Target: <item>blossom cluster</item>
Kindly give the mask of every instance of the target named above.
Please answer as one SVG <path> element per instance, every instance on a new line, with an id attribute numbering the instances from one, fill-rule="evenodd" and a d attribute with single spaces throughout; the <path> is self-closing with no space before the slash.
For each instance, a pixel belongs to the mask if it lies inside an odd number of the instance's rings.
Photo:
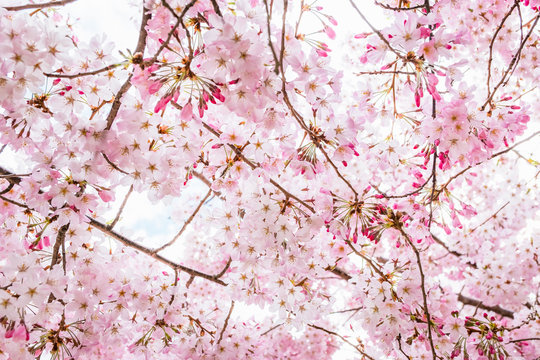
<path id="1" fill-rule="evenodd" d="M 250 0 L 139 0 L 140 25 L 135 49 L 118 49 L 103 35 L 81 40 L 71 24 L 68 1 L 0 6 L 0 322 L 0 359 L 326 359 L 345 356 L 361 359 L 535 359 L 540 352 L 539 241 L 538 161 L 520 150 L 538 135 L 539 2 L 534 0 L 455 0 L 368 1 L 388 18 L 387 24 L 365 15 L 361 1 L 347 1 L 348 9 L 365 27 L 343 21 L 329 2 Z M 133 210 L 134 193 L 169 212 L 145 235 L 128 227 L 123 214 L 153 212 L 143 206 Z M 172 238 L 149 239 L 170 221 L 180 228 Z"/>

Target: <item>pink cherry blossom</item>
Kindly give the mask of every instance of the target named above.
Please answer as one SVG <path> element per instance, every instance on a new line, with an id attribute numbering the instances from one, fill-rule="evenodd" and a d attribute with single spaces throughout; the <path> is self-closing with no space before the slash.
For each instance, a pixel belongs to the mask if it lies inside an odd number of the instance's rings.
<path id="1" fill-rule="evenodd" d="M 346 356 L 364 359 L 536 359 L 540 351 L 539 299 L 538 154 L 533 144 L 538 139 L 539 0 L 348 1 L 338 6 L 331 1 L 141 1 L 125 9 L 137 13 L 132 48 L 124 49 L 97 23 L 88 37 L 78 25 L 74 1 L 36 2 L 23 0 L 0 6 L 0 350 L 0 359 L 335 359 Z"/>

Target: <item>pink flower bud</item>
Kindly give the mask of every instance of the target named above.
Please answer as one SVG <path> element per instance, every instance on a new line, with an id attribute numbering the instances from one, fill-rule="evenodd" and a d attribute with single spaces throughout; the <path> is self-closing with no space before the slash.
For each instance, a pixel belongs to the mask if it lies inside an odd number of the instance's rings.
<path id="1" fill-rule="evenodd" d="M 365 38 L 370 34 L 366 33 L 360 33 L 362 34 L 357 34 L 353 37 L 356 39 L 363 39 Z"/>
<path id="2" fill-rule="evenodd" d="M 326 52 L 319 49 L 316 49 L 316 53 L 321 57 L 326 57 L 329 55 Z"/>
<path id="3" fill-rule="evenodd" d="M 338 24 L 338 22 L 331 16 L 327 16 L 328 19 L 332 25 L 337 26 Z"/>
<path id="4" fill-rule="evenodd" d="M 324 31 L 328 36 L 332 40 L 336 38 L 336 34 L 334 30 L 330 27 L 329 26 L 325 26 Z"/>

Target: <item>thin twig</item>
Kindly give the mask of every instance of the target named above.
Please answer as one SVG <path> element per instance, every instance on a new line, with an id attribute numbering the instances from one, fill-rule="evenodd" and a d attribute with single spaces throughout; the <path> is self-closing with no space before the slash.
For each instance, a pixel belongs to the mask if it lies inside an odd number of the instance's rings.
<path id="1" fill-rule="evenodd" d="M 313 324 L 309 324 L 307 325 L 315 329 L 320 330 L 326 333 L 337 337 L 341 339 L 341 340 L 354 348 L 361 354 L 365 357 L 371 360 L 375 360 L 374 358 L 364 352 L 360 347 L 362 345 L 355 345 L 341 335 L 333 331 L 328 330 L 322 327 Z"/>
<path id="2" fill-rule="evenodd" d="M 491 39 L 489 47 L 488 71 L 487 82 L 487 89 L 488 95 L 487 93 L 488 98 L 490 97 L 491 93 L 490 85 L 491 75 L 491 66 L 493 58 L 493 46 L 498 34 L 502 28 L 504 24 L 513 11 L 518 5 L 518 1 L 515 1 L 513 5 L 505 15 L 502 19 L 501 22 L 494 33 L 492 38 Z"/>
<path id="3" fill-rule="evenodd" d="M 124 174 L 129 175 L 129 173 L 125 171 L 120 168 L 115 164 L 111 161 L 110 160 L 104 152 L 102 152 L 102 155 L 108 164 L 114 169 Z"/>
<path id="4" fill-rule="evenodd" d="M 383 8 L 388 10 L 399 11 L 405 11 L 416 10 L 425 8 L 425 4 L 418 5 L 410 7 L 393 7 L 389 5 L 381 3 L 377 1 L 375 1 L 375 4 Z"/>
<path id="5" fill-rule="evenodd" d="M 491 102 L 496 92 L 501 85 L 507 81 L 506 77 L 512 70 L 518 64 L 521 57 L 521 53 L 525 45 L 532 33 L 538 22 L 540 18 L 540 14 L 534 18 L 534 21 L 529 31 L 521 43 L 518 49 L 504 73 L 498 84 L 494 87 L 493 92 L 489 95 L 487 99 L 480 109 L 482 112 L 489 103 L 491 107 Z"/>
<path id="6" fill-rule="evenodd" d="M 107 117 L 107 122 L 105 130 L 110 130 L 115 120 L 122 103 L 121 103 L 123 95 L 130 89 L 132 85 L 131 80 L 133 76 L 132 72 L 114 97 L 114 100 L 109 113 Z M 146 41 L 147 35 L 146 26 L 152 15 L 150 11 L 143 5 L 142 14 L 142 18 L 139 32 L 139 36 L 134 54 L 140 53 L 144 55 L 144 50 L 146 46 Z"/>
<path id="7" fill-rule="evenodd" d="M 118 241 L 124 245 L 135 249 L 169 266 L 174 269 L 177 269 L 195 277 L 200 277 L 223 286 L 227 286 L 227 284 L 220 279 L 221 273 L 217 275 L 210 275 L 187 267 L 176 263 L 156 253 L 152 250 L 147 248 L 108 228 L 108 226 L 94 219 L 87 217 L 90 225 L 101 231 L 105 234 Z"/>
<path id="8" fill-rule="evenodd" d="M 231 305 L 229 311 L 225 320 L 224 325 L 220 333 L 219 337 L 217 341 L 217 345 L 219 345 L 222 340 L 223 336 L 224 333 L 228 325 L 229 320 L 233 310 L 235 303 L 234 301 L 231 301 Z"/>
<path id="9" fill-rule="evenodd" d="M 213 6 L 215 13 L 221 17 L 223 17 L 223 16 L 220 10 L 219 5 L 218 5 L 216 0 L 211 0 L 211 2 Z"/>
<path id="10" fill-rule="evenodd" d="M 50 268 L 51 270 L 58 261 L 59 254 L 60 252 L 60 248 L 64 242 L 67 231 L 69 228 L 69 224 L 66 224 L 61 227 L 60 228 L 57 234 L 55 243 L 53 246 Z"/>
<path id="11" fill-rule="evenodd" d="M 209 190 L 206 195 L 200 202 L 193 212 L 186 221 L 183 225 L 179 232 L 175 235 L 173 239 L 158 248 L 154 250 L 156 253 L 161 251 L 166 248 L 174 244 L 174 243 L 183 233 L 187 227 L 193 220 L 206 201 L 210 196 L 212 193 L 212 189 L 209 189 Z"/>
<path id="12" fill-rule="evenodd" d="M 511 311 L 503 308 L 498 305 L 494 306 L 490 306 L 486 305 L 481 301 L 476 299 L 470 298 L 459 293 L 458 299 L 461 303 L 479 308 L 496 313 L 502 316 L 514 319 L 514 313 Z"/>
<path id="13" fill-rule="evenodd" d="M 430 207 L 429 221 L 428 228 L 431 229 L 432 220 L 433 214 L 433 208 L 434 194 L 436 186 L 436 168 L 437 150 L 437 146 L 435 146 L 433 156 L 433 160 L 432 171 L 431 176 L 432 174 L 432 190 L 431 192 L 429 205 Z"/>
<path id="14" fill-rule="evenodd" d="M 281 324 L 278 324 L 274 326 L 262 333 L 261 334 L 260 336 L 264 336 L 283 325 L 283 323 L 279 323 Z"/>
<path id="15" fill-rule="evenodd" d="M 120 206 L 116 216 L 113 221 L 109 224 L 109 229 L 113 229 L 117 222 L 118 222 L 122 212 L 125 207 L 130 196 L 133 190 L 133 185 L 131 185 L 121 205 Z"/>
<path id="16" fill-rule="evenodd" d="M 45 3 L 37 4 L 28 4 L 24 5 L 7 7 L 2 7 L 5 9 L 9 11 L 18 11 L 32 9 L 41 9 L 50 7 L 61 6 L 68 4 L 77 0 L 60 0 L 58 1 L 53 1 Z"/>
<path id="17" fill-rule="evenodd" d="M 493 218 L 495 218 L 499 212 L 505 208 L 510 202 L 511 201 L 507 201 L 504 205 L 497 210 L 494 214 L 489 217 L 483 222 L 471 230 L 470 233 L 471 233 L 475 231 L 480 227 L 487 223 L 487 222 Z"/>
<path id="18" fill-rule="evenodd" d="M 94 75 L 110 70 L 111 70 L 123 64 L 112 64 L 96 70 L 85 72 L 80 72 L 76 74 L 51 73 L 43 73 L 46 77 L 65 78 L 74 78 L 87 76 Z"/>
<path id="19" fill-rule="evenodd" d="M 302 205 L 312 213 L 316 213 L 313 207 L 307 204 L 307 203 L 288 191 L 273 179 L 268 180 L 272 185 L 280 190 L 284 194 L 286 198 L 290 198 L 295 200 Z M 245 163 L 252 169 L 259 167 L 248 159 L 247 159 L 239 148 L 233 144 L 227 144 L 228 147 L 235 152 L 236 156 Z M 214 135 L 218 138 L 220 138 L 220 133 L 203 121 L 201 121 L 203 127 Z M 176 108 L 180 110 L 183 108 L 180 105 L 173 101 L 170 103 Z"/>
<path id="20" fill-rule="evenodd" d="M 405 238 L 414 251 L 416 257 L 420 275 L 421 283 L 421 287 L 423 302 L 424 313 L 426 317 L 426 321 L 428 329 L 428 338 L 431 349 L 433 360 L 435 360 L 438 358 L 433 341 L 432 331 L 431 326 L 431 317 L 428 306 L 427 300 L 427 296 L 425 286 L 425 274 L 424 274 L 421 260 L 419 251 L 414 245 L 412 241 L 408 235 L 402 230 L 404 229 L 399 229 L 401 233 Z"/>
<path id="21" fill-rule="evenodd" d="M 417 194 L 418 193 L 428 184 L 433 174 L 430 174 L 430 175 L 426 181 L 420 186 L 415 190 L 405 194 L 401 195 L 388 195 L 380 190 L 376 185 L 372 184 L 369 184 L 376 190 L 385 198 L 387 199 L 398 198 L 402 198 Z"/>
<path id="22" fill-rule="evenodd" d="M 532 338 L 527 338 L 512 340 L 508 341 L 508 343 L 513 343 L 527 341 L 540 341 L 540 338 L 538 337 L 530 337 Z"/>
<path id="23" fill-rule="evenodd" d="M 190 35 L 188 31 L 183 22 L 183 19 L 189 9 L 194 6 L 197 0 L 193 0 L 185 6 L 180 15 L 177 15 L 175 12 L 165 0 L 162 0 L 162 2 L 167 9 L 172 12 L 173 16 L 175 16 L 177 20 L 175 24 L 169 32 L 167 37 L 163 43 L 160 46 L 150 62 L 150 63 L 154 63 L 163 50 L 167 47 L 173 35 L 176 31 L 181 24 L 182 28 L 186 31 L 186 37 L 190 38 Z M 190 52 L 190 59 L 192 56 L 192 49 L 190 44 L 189 50 Z"/>
<path id="24" fill-rule="evenodd" d="M 279 61 L 271 39 L 271 13 L 270 13 L 267 0 L 263 0 L 264 2 L 267 15 L 266 17 L 267 21 L 268 42 L 275 62 L 274 68 L 274 72 L 275 72 L 277 76 L 279 73 Z"/>
<path id="25" fill-rule="evenodd" d="M 361 258 L 365 260 L 374 271 L 384 280 L 388 279 L 387 278 L 384 274 L 373 262 L 373 261 L 363 254 L 356 249 L 352 244 L 350 240 L 345 240 L 346 242 L 356 255 L 360 256 Z"/>
<path id="26" fill-rule="evenodd" d="M 402 348 L 401 341 L 401 332 L 396 338 L 398 342 L 398 347 L 401 353 L 409 360 L 411 360 L 410 356 L 405 353 Z"/>
<path id="27" fill-rule="evenodd" d="M 356 72 L 353 74 L 358 75 L 372 75 L 387 74 L 391 74 L 396 75 L 394 74 L 411 75 L 415 75 L 417 74 L 413 72 L 401 71 L 394 71 L 383 70 L 379 71 L 366 71 Z"/>
<path id="28" fill-rule="evenodd" d="M 372 30 L 372 31 L 376 33 L 380 39 L 384 42 L 391 51 L 399 58 L 403 60 L 405 59 L 405 57 L 394 49 L 384 35 L 372 25 L 369 21 L 356 5 L 353 0 L 349 0 L 349 1 L 353 7 L 360 16 Z"/>

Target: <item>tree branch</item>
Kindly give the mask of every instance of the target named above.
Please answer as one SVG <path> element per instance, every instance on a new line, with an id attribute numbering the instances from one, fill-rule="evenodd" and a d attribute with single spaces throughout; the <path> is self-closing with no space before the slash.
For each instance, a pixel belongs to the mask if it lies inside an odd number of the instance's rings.
<path id="1" fill-rule="evenodd" d="M 459 293 L 458 299 L 461 303 L 479 308 L 496 313 L 502 316 L 514 319 L 514 313 L 511 311 L 503 308 L 498 305 L 494 306 L 489 306 L 482 303 L 482 301 L 476 299 L 470 298 Z"/>
<path id="2" fill-rule="evenodd" d="M 131 87 L 131 80 L 133 76 L 133 73 L 131 73 L 118 92 L 115 96 L 111 109 L 107 117 L 107 124 L 104 130 L 110 130 L 114 122 L 122 103 L 121 102 L 124 95 Z M 139 36 L 134 54 L 139 53 L 144 54 L 144 50 L 146 45 L 146 41 L 147 35 L 146 26 L 151 17 L 151 12 L 147 8 L 143 6 L 142 13 L 142 18 L 140 27 Z"/>
<path id="3" fill-rule="evenodd" d="M 131 185 L 121 205 L 120 206 L 118 211 L 117 214 L 112 222 L 108 225 L 109 229 L 113 229 L 117 222 L 118 222 L 122 212 L 125 207 L 130 196 L 133 190 L 133 185 Z"/>
<path id="4" fill-rule="evenodd" d="M 365 357 L 371 360 L 375 360 L 374 358 L 367 354 L 360 348 L 361 344 L 357 345 L 355 345 L 341 335 L 333 331 L 328 330 L 322 327 L 313 324 L 309 324 L 307 325 L 315 329 L 322 331 L 326 333 L 337 337 L 341 339 L 341 340 L 354 348 L 361 354 Z"/>
<path id="5" fill-rule="evenodd" d="M 435 360 L 438 358 L 433 341 L 431 326 L 431 317 L 428 306 L 427 301 L 427 296 L 425 286 L 425 277 L 421 261 L 420 254 L 418 250 L 414 245 L 409 237 L 400 227 L 400 231 L 407 241 L 412 248 L 416 256 L 420 275 L 421 283 L 421 287 L 423 302 L 424 313 L 426 317 L 426 319 L 428 330 L 428 337 L 431 349 L 432 355 L 433 360 Z"/>
<path id="6" fill-rule="evenodd" d="M 397 57 L 403 60 L 405 59 L 405 57 L 395 50 L 391 45 L 384 35 L 372 25 L 362 12 L 359 9 L 356 5 L 353 0 L 349 0 L 349 1 L 353 7 L 360 16 L 364 21 L 378 36 L 387 46 Z"/>
<path id="7" fill-rule="evenodd" d="M 200 277 L 223 286 L 227 286 L 228 285 L 219 278 L 224 274 L 221 273 L 217 275 L 209 275 L 176 263 L 158 254 L 154 251 L 143 246 L 108 228 L 108 226 L 94 219 L 87 217 L 90 225 L 101 231 L 124 245 L 135 249 L 171 267 L 171 268 L 180 270 L 194 277 Z"/>
<path id="8" fill-rule="evenodd" d="M 171 246 L 183 233 L 187 227 L 193 220 L 206 201 L 212 193 L 212 189 L 209 189 L 209 190 L 206 195 L 200 202 L 193 212 L 186 221 L 183 225 L 179 232 L 175 235 L 173 239 L 158 248 L 154 250 L 156 253 L 161 251 L 167 247 Z"/>
<path id="9" fill-rule="evenodd" d="M 225 320 L 224 325 L 220 333 L 219 337 L 217 341 L 217 345 L 219 345 L 222 340 L 223 335 L 228 325 L 229 320 L 233 310 L 235 302 L 233 301 L 231 301 L 231 305 L 229 311 Z"/>
<path id="10" fill-rule="evenodd" d="M 5 7 L 3 8 L 9 11 L 18 11 L 32 9 L 41 9 L 50 7 L 61 6 L 62 6 L 73 2 L 77 0 L 61 0 L 57 1 L 53 1 L 45 3 L 37 4 L 31 4 L 16 6 L 11 6 Z"/>
<path id="11" fill-rule="evenodd" d="M 51 73 L 43 73 L 46 77 L 63 78 L 74 78 L 87 76 L 94 75 L 110 70 L 111 70 L 123 64 L 120 63 L 118 64 L 112 64 L 96 70 L 85 72 L 80 72 L 76 74 Z"/>

